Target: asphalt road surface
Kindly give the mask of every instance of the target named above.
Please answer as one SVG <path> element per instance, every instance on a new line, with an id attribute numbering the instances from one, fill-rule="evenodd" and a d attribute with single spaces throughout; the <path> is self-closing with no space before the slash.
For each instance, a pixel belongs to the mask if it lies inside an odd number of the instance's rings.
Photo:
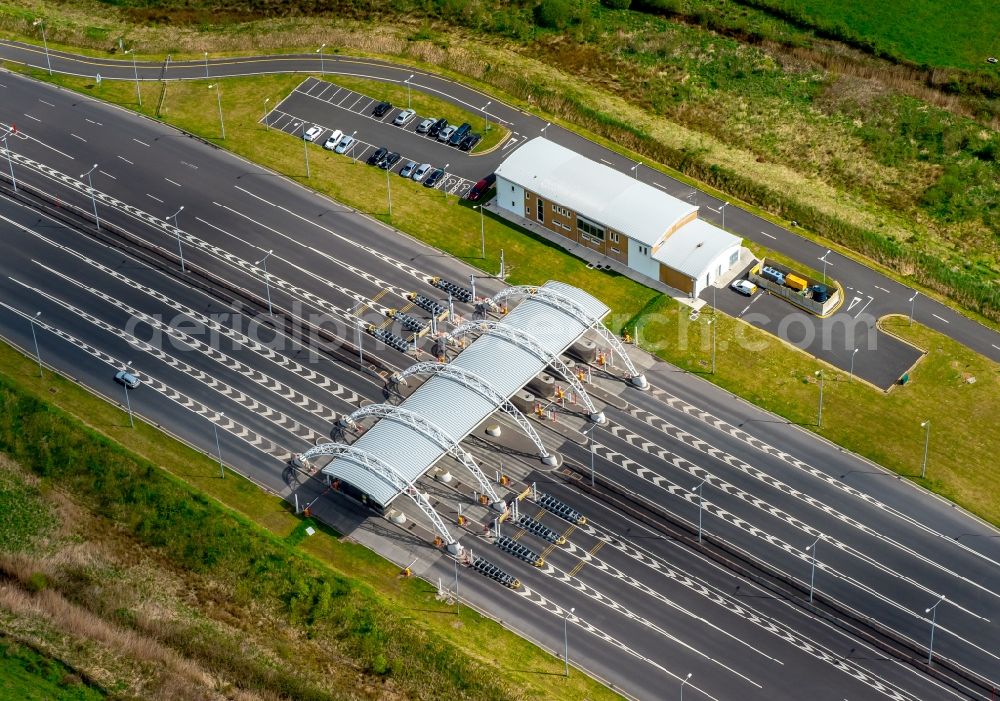
<path id="1" fill-rule="evenodd" d="M 832 625 L 802 600 L 815 551 L 818 602 L 883 627 L 921 656 L 932 625 L 923 612 L 944 594 L 936 619 L 935 654 L 995 681 L 1000 540 L 994 530 L 901 480 L 662 362 L 648 372 L 654 391 L 626 390 L 606 408 L 611 423 L 595 433 L 595 469 L 601 478 L 654 503 L 690 530 L 698 516 L 700 482 L 705 533 L 717 556 L 711 557 L 543 473 L 535 477 L 587 516 L 590 528 L 572 526 L 544 513 L 531 513 L 569 537 L 569 544 L 547 553 L 547 568 L 532 568 L 484 543 L 474 547 L 519 576 L 526 586 L 512 592 L 472 573 L 462 574 L 462 596 L 550 649 L 559 649 L 564 624 L 573 626 L 572 660 L 634 696 L 654 699 L 693 671 L 692 698 L 799 698 L 804 687 L 816 698 L 989 698 L 969 689 L 962 693 Z M 104 394 L 125 396 L 110 376 L 126 364 L 143 376 L 144 386 L 129 396 L 135 410 L 209 452 L 214 452 L 213 425 L 219 428 L 226 463 L 285 496 L 292 494 L 285 467 L 288 456 L 328 436 L 333 418 L 367 400 L 384 401 L 384 381 L 370 365 L 361 370 L 331 355 L 315 354 L 273 327 L 273 319 L 315 320 L 318 316 L 351 354 L 357 318 L 385 325 L 384 309 L 403 306 L 406 291 L 435 294 L 428 281 L 433 274 L 464 282 L 472 269 L 362 215 L 177 131 L 97 102 L 11 75 L 4 78 L 2 122 L 26 113 L 34 116 L 10 144 L 18 181 L 43 189 L 69 209 L 96 206 L 104 226 L 125 226 L 161 264 L 155 267 L 114 246 L 4 199 L 0 224 L 0 332 L 30 354 L 36 336 L 43 359 Z M 781 597 L 719 565 L 722 552 L 788 579 L 798 595 Z M 546 428 L 546 439 L 580 469 L 587 469 L 590 452 Z M 195 284 L 198 268 L 223 276 L 236 292 L 207 294 Z M 368 348 L 388 366 L 405 367 L 414 359 L 384 348 Z M 493 467 L 499 456 L 478 442 L 471 446 L 479 461 Z M 93 202 L 78 176 L 96 162 Z M 437 559 L 425 575 L 432 581 L 453 563 Z M 478 279 L 477 294 L 495 293 L 502 283 Z M 178 243 L 191 272 L 180 272 Z M 279 312 L 267 316 L 265 294 Z"/>

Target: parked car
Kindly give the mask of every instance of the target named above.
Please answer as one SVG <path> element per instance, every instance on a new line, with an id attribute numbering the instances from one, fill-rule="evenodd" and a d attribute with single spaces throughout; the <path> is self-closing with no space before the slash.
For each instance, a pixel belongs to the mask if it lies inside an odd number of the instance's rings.
<path id="1" fill-rule="evenodd" d="M 749 297 L 756 293 L 758 288 L 757 285 L 746 279 L 740 279 L 731 283 L 731 288 L 739 293 Z"/>
<path id="2" fill-rule="evenodd" d="M 407 109 L 400 112 L 393 120 L 393 124 L 397 126 L 404 126 L 413 119 L 415 115 L 415 111 L 411 109 Z"/>
<path id="3" fill-rule="evenodd" d="M 401 169 L 400 168 L 399 174 L 401 177 L 408 178 L 412 175 L 417 166 L 415 162 L 411 161 L 407 161 Z"/>
<path id="4" fill-rule="evenodd" d="M 305 130 L 303 138 L 307 141 L 312 142 L 316 140 L 324 131 L 322 127 L 314 125 Z"/>
<path id="5" fill-rule="evenodd" d="M 425 187 L 433 187 L 441 180 L 445 173 L 445 171 L 440 168 L 435 168 L 426 178 L 423 182 Z"/>
<path id="6" fill-rule="evenodd" d="M 460 143 L 471 130 L 471 125 L 468 123 L 464 123 L 455 130 L 449 139 L 449 144 L 453 146 L 458 146 Z"/>
<path id="7" fill-rule="evenodd" d="M 444 118 L 440 118 L 434 122 L 427 132 L 429 137 L 437 138 L 441 130 L 442 130 L 448 126 L 448 122 Z"/>
<path id="8" fill-rule="evenodd" d="M 343 137 L 334 149 L 336 153 L 343 154 L 348 151 L 355 142 L 355 137 L 348 135 Z"/>
<path id="9" fill-rule="evenodd" d="M 428 163 L 424 163 L 417 167 L 414 171 L 412 175 L 412 179 L 419 182 L 423 179 L 432 168 L 432 165 Z"/>
<path id="10" fill-rule="evenodd" d="M 385 170 L 391 170 L 394 165 L 401 159 L 401 155 L 397 152 L 388 152 L 378 164 L 379 167 Z"/>
<path id="11" fill-rule="evenodd" d="M 142 383 L 137 376 L 126 371 L 120 371 L 114 377 L 115 381 L 130 389 L 135 389 Z"/>
<path id="12" fill-rule="evenodd" d="M 328 150 L 332 150 L 336 147 L 343 136 L 343 132 L 339 129 L 333 131 L 323 144 L 323 148 Z"/>
<path id="13" fill-rule="evenodd" d="M 476 201 L 480 199 L 487 190 L 494 185 L 496 178 L 495 174 L 490 174 L 484 178 L 479 180 L 469 191 L 466 198 L 472 201 Z"/>
<path id="14" fill-rule="evenodd" d="M 416 128 L 416 132 L 422 134 L 428 133 L 429 129 L 437 122 L 434 118 L 428 118 L 421 121 Z"/>
<path id="15" fill-rule="evenodd" d="M 384 158 L 389 152 L 387 148 L 383 147 L 380 147 L 376 150 L 368 157 L 367 162 L 370 165 L 378 165 Z"/>
<path id="16" fill-rule="evenodd" d="M 460 150 L 465 151 L 471 151 L 481 140 L 481 135 L 474 133 L 468 133 L 461 141 L 459 145 Z"/>
<path id="17" fill-rule="evenodd" d="M 438 141 L 447 143 L 450 139 L 456 130 L 456 127 L 450 125 L 443 128 L 438 134 L 437 139 Z"/>
<path id="18" fill-rule="evenodd" d="M 377 104 L 372 113 L 373 117 L 381 118 L 393 108 L 390 102 L 382 101 Z"/>

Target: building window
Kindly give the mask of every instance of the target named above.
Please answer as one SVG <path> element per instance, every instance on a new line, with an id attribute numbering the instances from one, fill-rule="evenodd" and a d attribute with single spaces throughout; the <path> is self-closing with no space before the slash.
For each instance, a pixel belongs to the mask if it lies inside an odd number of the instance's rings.
<path id="1" fill-rule="evenodd" d="M 648 255 L 649 251 L 649 249 L 647 246 L 639 245 L 638 250 L 641 255 Z"/>
<path id="2" fill-rule="evenodd" d="M 729 262 L 730 267 L 734 266 L 738 262 L 739 256 L 739 250 L 735 250 L 731 255 Z"/>
<path id="3" fill-rule="evenodd" d="M 613 231 L 609 233 L 609 240 L 613 243 L 619 243 L 619 234 Z"/>
<path id="4" fill-rule="evenodd" d="M 512 183 L 511 188 L 511 192 L 514 192 L 515 191 L 515 187 Z"/>
<path id="5" fill-rule="evenodd" d="M 537 209 L 536 207 L 537 215 L 537 220 L 540 222 L 544 222 L 545 219 L 544 214 L 544 202 L 540 197 L 537 201 Z"/>
<path id="6" fill-rule="evenodd" d="M 620 249 L 616 247 L 612 247 L 611 249 L 613 253 L 619 254 L 621 253 Z"/>
<path id="7" fill-rule="evenodd" d="M 554 202 L 551 206 L 553 212 L 567 218 L 571 217 L 571 212 L 566 208 L 561 206 L 555 205 Z"/>
<path id="8" fill-rule="evenodd" d="M 577 226 L 583 238 L 598 243 L 604 242 L 605 234 L 605 227 L 578 216 L 577 219 Z"/>

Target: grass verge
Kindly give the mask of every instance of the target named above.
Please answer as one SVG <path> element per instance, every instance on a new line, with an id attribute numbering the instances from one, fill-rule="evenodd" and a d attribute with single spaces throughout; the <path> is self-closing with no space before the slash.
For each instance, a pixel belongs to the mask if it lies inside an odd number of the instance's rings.
<path id="1" fill-rule="evenodd" d="M 105 694 L 81 681 L 66 665 L 0 634 L 0 697 L 20 701 L 97 701 L 106 698 Z"/>
<path id="2" fill-rule="evenodd" d="M 0 449 L 43 480 L 43 486 L 60 487 L 100 517 L 175 567 L 198 574 L 214 582 L 219 600 L 233 599 L 234 605 L 266 608 L 268 623 L 292 638 L 316 640 L 319 670 L 340 660 L 363 671 L 367 683 L 387 684 L 403 698 L 528 699 L 611 699 L 619 697 L 580 673 L 557 686 L 551 684 L 552 675 L 561 673 L 563 663 L 493 622 L 462 606 L 461 614 L 435 600 L 435 589 L 422 581 L 399 577 L 398 567 L 358 545 L 340 541 L 323 530 L 310 538 L 300 539 L 301 522 L 281 499 L 234 475 L 219 481 L 215 461 L 140 421 L 130 430 L 124 413 L 67 380 L 48 372 L 40 382 L 30 360 L 5 344 L 0 344 Z M 315 676 L 298 680 L 286 675 L 274 680 L 251 678 L 262 690 L 276 689 L 297 698 L 327 698 Z M 236 650 L 222 649 L 218 656 L 190 630 L 181 636 L 183 644 L 234 676 L 241 673 Z M 278 640 L 291 645 L 282 632 Z"/>

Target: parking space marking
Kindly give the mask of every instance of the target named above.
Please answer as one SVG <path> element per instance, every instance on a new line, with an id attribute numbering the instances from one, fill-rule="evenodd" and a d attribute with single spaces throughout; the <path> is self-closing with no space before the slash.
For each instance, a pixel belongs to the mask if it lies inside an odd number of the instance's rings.
<path id="1" fill-rule="evenodd" d="M 350 106 L 345 108 L 354 111 L 353 108 L 360 102 L 364 99 L 365 99 L 363 95 L 358 95 L 358 97 Z"/>
<path id="2" fill-rule="evenodd" d="M 325 102 L 332 103 L 334 99 L 343 89 L 342 87 L 334 85 L 335 91 L 331 94 L 329 98 L 325 99 Z"/>
<path id="3" fill-rule="evenodd" d="M 326 93 L 331 87 L 336 87 L 332 84 L 328 84 L 318 93 L 314 96 L 318 99 L 323 99 L 325 102 L 325 98 L 323 97 Z"/>
<path id="4" fill-rule="evenodd" d="M 345 94 L 337 104 L 337 106 L 339 106 L 343 107 L 344 102 L 353 94 L 356 94 L 351 91 L 352 90 L 346 90 Z"/>
<path id="5" fill-rule="evenodd" d="M 948 320 L 936 314 L 932 313 L 932 317 L 933 316 L 941 321 L 945 323 L 950 323 Z"/>

